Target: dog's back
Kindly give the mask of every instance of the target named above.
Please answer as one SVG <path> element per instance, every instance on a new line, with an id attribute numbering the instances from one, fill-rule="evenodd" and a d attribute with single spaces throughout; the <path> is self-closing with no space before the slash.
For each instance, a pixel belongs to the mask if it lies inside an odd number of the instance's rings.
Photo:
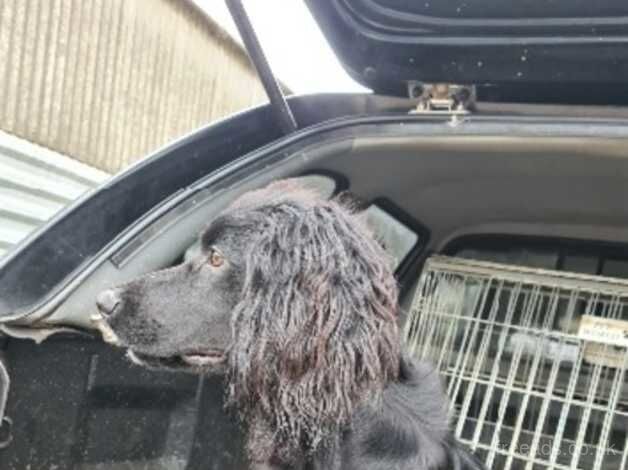
<path id="1" fill-rule="evenodd" d="M 443 390 L 439 376 L 431 365 L 402 357 L 399 381 L 391 384 L 385 389 L 381 405 L 376 407 L 364 407 L 357 412 L 348 430 L 344 434 L 336 451 L 325 457 L 319 458 L 312 468 L 318 470 L 450 470 L 480 470 L 485 467 L 452 437 L 449 430 L 447 412 L 447 398 Z"/>

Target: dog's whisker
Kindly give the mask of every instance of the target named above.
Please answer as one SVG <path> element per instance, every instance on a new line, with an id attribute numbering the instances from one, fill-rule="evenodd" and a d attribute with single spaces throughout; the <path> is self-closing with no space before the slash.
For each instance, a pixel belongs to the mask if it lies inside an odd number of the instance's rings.
<path id="1" fill-rule="evenodd" d="M 115 346 L 120 345 L 120 341 L 118 337 L 112 329 L 106 322 L 102 315 L 98 313 L 94 313 L 89 317 L 91 322 L 97 329 L 101 334 L 103 341 L 110 344 Z"/>

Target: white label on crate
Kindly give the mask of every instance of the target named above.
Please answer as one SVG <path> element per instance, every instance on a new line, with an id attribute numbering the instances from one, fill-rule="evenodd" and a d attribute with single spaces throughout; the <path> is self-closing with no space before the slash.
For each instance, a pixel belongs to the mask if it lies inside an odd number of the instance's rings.
<path id="1" fill-rule="evenodd" d="M 578 337 L 584 340 L 618 346 L 628 348 L 628 321 L 602 318 L 588 315 L 583 315 L 580 320 L 578 333 Z"/>

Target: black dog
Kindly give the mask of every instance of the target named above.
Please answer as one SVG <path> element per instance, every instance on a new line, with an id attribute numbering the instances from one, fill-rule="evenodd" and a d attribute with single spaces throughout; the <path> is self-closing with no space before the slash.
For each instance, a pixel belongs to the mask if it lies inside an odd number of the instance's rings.
<path id="1" fill-rule="evenodd" d="M 306 468 L 362 470 L 474 469 L 483 467 L 450 436 L 446 415 L 447 403 L 437 374 L 424 364 L 412 362 L 401 353 L 397 319 L 397 287 L 386 255 L 359 217 L 337 202 L 323 199 L 287 180 L 244 195 L 210 225 L 202 236 L 203 255 L 180 266 L 144 276 L 121 287 L 103 292 L 97 301 L 102 317 L 95 319 L 106 339 L 126 348 L 131 359 L 146 366 L 204 373 L 225 373 L 228 402 L 239 410 L 248 428 L 248 454 L 256 468 Z"/>

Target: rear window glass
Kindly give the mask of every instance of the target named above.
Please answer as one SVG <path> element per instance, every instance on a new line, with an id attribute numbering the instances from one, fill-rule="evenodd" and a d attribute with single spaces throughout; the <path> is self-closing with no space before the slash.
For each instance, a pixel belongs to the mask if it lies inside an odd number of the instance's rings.
<path id="1" fill-rule="evenodd" d="M 396 269 L 419 241 L 419 238 L 417 233 L 394 217 L 389 213 L 376 204 L 371 204 L 364 212 L 366 217 L 367 223 L 373 231 L 376 237 L 382 244 L 393 260 L 391 262 L 393 268 Z"/>
<path id="2" fill-rule="evenodd" d="M 549 269 L 553 269 L 556 267 L 559 255 L 557 250 L 519 247 L 511 247 L 513 248 L 493 249 L 471 248 L 460 250 L 457 254 L 458 257 L 483 261 L 489 261 L 507 264 Z"/>
<path id="3" fill-rule="evenodd" d="M 611 277 L 628 279 L 628 258 L 625 257 L 626 247 L 618 245 L 611 245 L 600 242 L 583 242 L 548 239 L 523 239 L 519 237 L 500 237 L 473 238 L 468 240 L 462 239 L 455 241 L 445 250 L 446 254 L 468 259 L 493 262 L 537 268 L 548 269 L 593 275 L 601 275 Z"/>
<path id="4" fill-rule="evenodd" d="M 611 277 L 628 278 L 628 260 L 624 259 L 605 259 L 602 265 L 602 274 Z"/>

